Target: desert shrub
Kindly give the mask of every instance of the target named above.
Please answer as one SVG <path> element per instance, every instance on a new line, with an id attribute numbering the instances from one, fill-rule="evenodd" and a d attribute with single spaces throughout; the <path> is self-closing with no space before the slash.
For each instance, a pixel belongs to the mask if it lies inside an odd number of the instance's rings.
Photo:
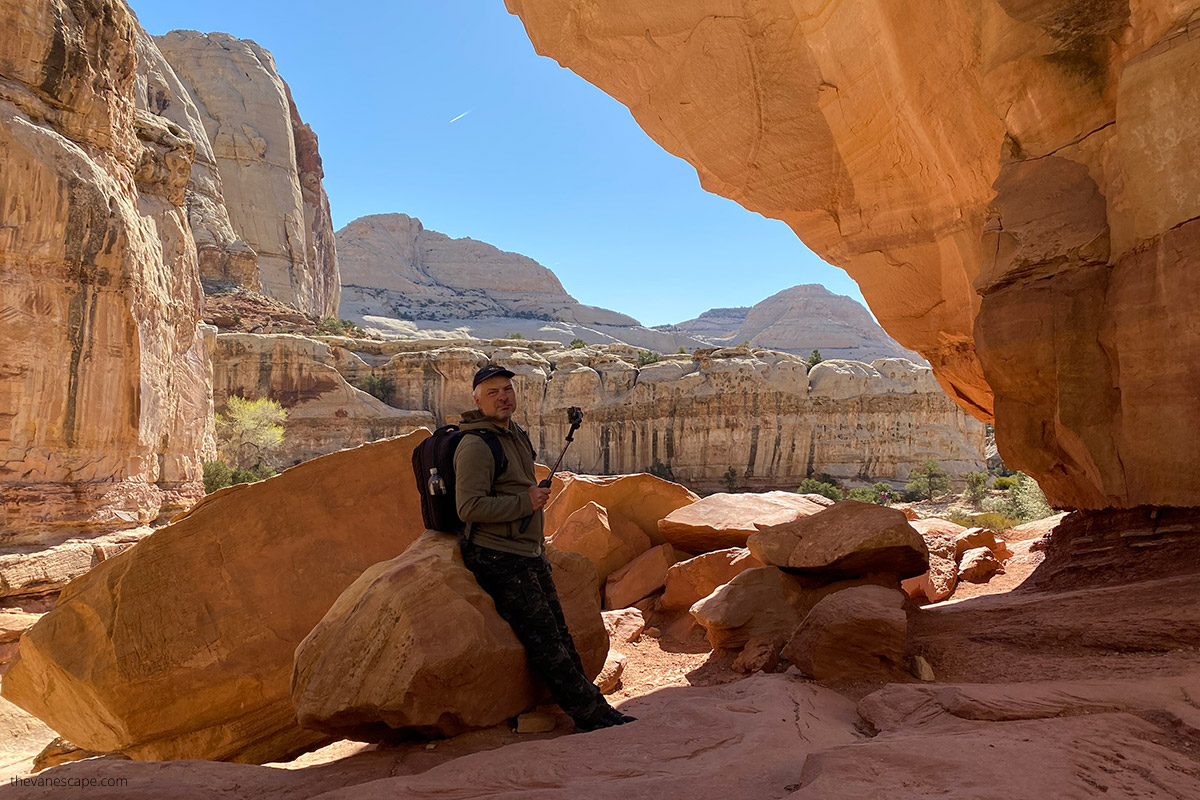
<path id="1" fill-rule="evenodd" d="M 737 471 L 734 467 L 730 466 L 722 478 L 722 483 L 727 492 L 736 492 L 738 488 L 738 478 Z"/>
<path id="2" fill-rule="evenodd" d="M 203 462 L 203 482 L 206 495 L 211 493 L 230 484 L 233 470 L 228 464 L 219 460 Z"/>
<path id="3" fill-rule="evenodd" d="M 365 331 L 351 320 L 344 319 L 340 319 L 333 317 L 325 317 L 316 325 L 319 332 L 327 335 L 350 336 L 365 336 Z"/>
<path id="4" fill-rule="evenodd" d="M 268 399 L 250 400 L 234 396 L 228 399 L 225 412 L 215 416 L 219 459 L 234 469 L 249 469 L 266 463 L 283 442 L 283 423 L 288 415 L 278 402 Z"/>
<path id="5" fill-rule="evenodd" d="M 275 469 L 265 464 L 259 464 L 250 468 L 233 470 L 230 479 L 230 485 L 235 485 L 245 483 L 253 483 L 273 476 L 277 474 Z"/>
<path id="6" fill-rule="evenodd" d="M 987 495 L 987 483 L 988 475 L 984 472 L 971 472 L 966 475 L 966 485 L 963 494 L 963 498 L 977 508 L 979 508 L 983 500 Z"/>
<path id="7" fill-rule="evenodd" d="M 846 499 L 866 503 L 874 503 L 878 504 L 881 496 L 870 487 L 857 487 L 849 490 L 846 494 Z"/>
<path id="8" fill-rule="evenodd" d="M 819 351 L 820 350 L 814 349 L 810 355 L 807 361 L 808 368 L 810 369 L 820 363 L 824 360 Z"/>
<path id="9" fill-rule="evenodd" d="M 648 473 L 662 479 L 670 481 L 674 481 L 673 471 L 670 466 L 657 459 L 653 463 L 648 469 Z"/>
<path id="10" fill-rule="evenodd" d="M 1054 513 L 1042 491 L 1034 479 L 1022 473 L 1015 473 L 1016 483 L 1000 497 L 990 498 L 984 502 L 984 511 L 999 513 L 1017 520 L 1022 523 L 1044 518 Z"/>
<path id="11" fill-rule="evenodd" d="M 637 366 L 641 367 L 660 361 L 661 357 L 659 353 L 646 350 L 642 350 L 637 357 Z"/>
<path id="12" fill-rule="evenodd" d="M 511 332 L 504 338 L 511 340 L 525 340 L 528 338 L 520 332 Z"/>
<path id="13" fill-rule="evenodd" d="M 688 350 L 682 345 L 677 348 L 676 353 L 677 354 L 687 354 Z"/>
<path id="14" fill-rule="evenodd" d="M 1017 484 L 1017 476 L 1001 476 L 994 479 L 992 488 L 998 490 L 1008 490 Z"/>
<path id="15" fill-rule="evenodd" d="M 920 499 L 930 500 L 948 490 L 950 483 L 948 474 L 934 459 L 929 459 L 909 474 L 910 479 L 905 488 L 909 491 L 917 494 Z"/>
<path id="16" fill-rule="evenodd" d="M 569 345 L 570 349 L 578 349 L 586 347 L 587 343 L 583 339 L 579 338 L 574 338 Z"/>
<path id="17" fill-rule="evenodd" d="M 394 397 L 394 382 L 389 377 L 381 377 L 373 375 L 369 375 L 362 378 L 357 387 L 365 392 L 390 405 Z"/>
<path id="18" fill-rule="evenodd" d="M 801 494 L 816 494 L 824 496 L 835 501 L 841 501 L 843 498 L 842 490 L 831 482 L 823 481 L 816 478 L 805 478 L 801 482 L 797 492 Z"/>
<path id="19" fill-rule="evenodd" d="M 998 533 L 1019 524 L 1019 521 L 1001 513 L 991 512 L 986 512 L 978 514 L 969 514 L 957 511 L 949 513 L 944 517 L 948 520 L 963 527 L 983 527 Z"/>

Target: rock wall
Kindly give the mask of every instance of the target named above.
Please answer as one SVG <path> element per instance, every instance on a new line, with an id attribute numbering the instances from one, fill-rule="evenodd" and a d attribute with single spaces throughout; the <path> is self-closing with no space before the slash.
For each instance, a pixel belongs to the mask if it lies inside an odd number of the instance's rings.
<path id="1" fill-rule="evenodd" d="M 508 9 L 520 15 L 536 48 L 622 101 L 652 138 L 696 167 L 704 187 L 790 225 L 814 251 L 854 276 L 879 321 L 897 340 L 928 358 L 946 391 L 980 419 L 993 419 L 1004 463 L 1033 474 L 1054 504 L 1082 508 L 1198 505 L 1193 456 L 1187 444 L 1200 432 L 1200 329 L 1196 307 L 1200 226 L 1200 98 L 1194 78 L 1200 65 L 1200 6 L 1195 2 L 948 0 L 918 4 L 781 0 L 602 6 L 582 0 L 507 0 Z"/>
<path id="2" fill-rule="evenodd" d="M 271 54 L 254 42 L 219 33 L 204 34 L 192 31 L 174 31 L 155 39 L 199 116 L 211 148 L 212 163 L 220 177 L 220 189 L 230 226 L 257 257 L 257 277 L 247 272 L 241 248 L 228 242 L 219 210 L 209 223 L 211 194 L 201 190 L 193 205 L 203 243 L 211 254 L 204 260 L 205 277 L 227 280 L 253 289 L 257 279 L 264 293 L 316 316 L 336 316 L 340 297 L 340 283 L 328 202 L 321 181 L 323 174 L 315 133 L 301 121 L 287 85 L 279 75 Z M 212 187 L 212 180 L 197 178 L 197 182 Z"/>
<path id="3" fill-rule="evenodd" d="M 214 400 L 218 411 L 222 411 L 230 395 L 251 399 L 268 398 L 278 401 L 287 411 L 282 448 L 273 456 L 276 467 L 287 467 L 337 450 L 407 433 L 422 427 L 433 427 L 433 415 L 423 411 L 410 411 L 392 407 L 373 396 L 349 384 L 338 371 L 329 344 L 298 336 L 223 333 L 217 336 L 214 357 Z"/>
<path id="4" fill-rule="evenodd" d="M 197 144 L 185 129 L 140 107 L 135 91 L 139 27 L 124 4 L 113 0 L 21 0 L 0 7 L 0 342 L 0 545 L 36 542 L 79 527 L 120 527 L 149 520 L 200 495 L 200 459 L 212 446 L 209 334 L 199 322 L 202 298 L 183 198 Z"/>
<path id="5" fill-rule="evenodd" d="M 529 430 L 543 463 L 555 461 L 567 434 L 566 409 L 579 405 L 586 419 L 563 463 L 563 468 L 582 473 L 613 474 L 647 471 L 656 461 L 671 468 L 674 478 L 699 492 L 724 489 L 723 477 L 732 466 L 740 489 L 794 489 L 803 478 L 827 473 L 850 481 L 905 481 L 911 469 L 930 458 L 940 461 L 955 477 L 984 468 L 985 427 L 946 397 L 928 369 L 901 359 L 881 359 L 871 364 L 827 360 L 808 373 L 801 357 L 768 351 L 740 349 L 698 351 L 696 356 L 671 356 L 639 368 L 636 348 L 619 345 L 566 350 L 551 342 L 462 341 L 448 344 L 331 340 L 334 364 L 352 385 L 370 374 L 391 383 L 396 407 L 428 410 L 439 424 L 456 421 L 459 413 L 474 407 L 470 391 L 472 373 L 490 359 L 517 372 L 518 421 Z"/>

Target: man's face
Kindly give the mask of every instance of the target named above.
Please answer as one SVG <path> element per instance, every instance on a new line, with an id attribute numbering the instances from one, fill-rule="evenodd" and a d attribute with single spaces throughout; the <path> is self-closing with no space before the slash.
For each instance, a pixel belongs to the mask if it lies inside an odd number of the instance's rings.
<path id="1" fill-rule="evenodd" d="M 488 419 L 506 424 L 516 410 L 516 396 L 511 380 L 503 376 L 495 376 L 482 382 L 477 386 L 474 394 L 477 407 Z"/>

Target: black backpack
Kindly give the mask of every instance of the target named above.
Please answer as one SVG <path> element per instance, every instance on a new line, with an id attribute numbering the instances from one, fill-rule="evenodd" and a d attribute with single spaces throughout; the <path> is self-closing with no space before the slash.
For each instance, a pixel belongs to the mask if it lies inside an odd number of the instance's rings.
<path id="1" fill-rule="evenodd" d="M 463 532 L 467 525 L 458 517 L 455 490 L 454 454 L 464 435 L 478 435 L 487 443 L 495 462 L 494 475 L 498 478 L 507 468 L 508 462 L 496 433 L 486 430 L 463 431 L 457 425 L 445 425 L 438 428 L 415 448 L 412 458 L 414 473 L 420 496 L 422 518 L 427 529 L 457 534 Z"/>

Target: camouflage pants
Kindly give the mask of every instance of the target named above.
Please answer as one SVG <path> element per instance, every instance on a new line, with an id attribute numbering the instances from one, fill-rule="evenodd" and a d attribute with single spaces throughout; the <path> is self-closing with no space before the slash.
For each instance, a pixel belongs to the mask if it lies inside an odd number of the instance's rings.
<path id="1" fill-rule="evenodd" d="M 566 623 L 552 577 L 550 564 L 544 555 L 529 557 L 506 553 L 464 541 L 461 547 L 464 563 L 474 574 L 478 583 L 493 599 L 498 612 L 509 624 L 525 648 L 528 661 L 534 673 L 544 681 L 557 704 L 575 720 L 591 720 L 609 711 L 608 703 L 595 685 L 588 679 Z"/>

